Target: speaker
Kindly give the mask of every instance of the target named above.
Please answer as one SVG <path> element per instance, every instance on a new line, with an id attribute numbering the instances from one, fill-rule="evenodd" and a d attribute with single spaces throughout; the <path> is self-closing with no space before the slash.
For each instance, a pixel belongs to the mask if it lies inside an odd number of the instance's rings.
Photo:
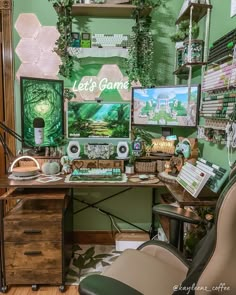
<path id="1" fill-rule="evenodd" d="M 117 153 L 118 157 L 116 158 L 120 159 L 124 159 L 128 157 L 129 151 L 129 147 L 127 142 L 118 142 L 117 147 Z"/>
<path id="2" fill-rule="evenodd" d="M 70 141 L 67 148 L 67 153 L 68 157 L 72 159 L 77 159 L 81 157 L 79 157 L 80 153 L 80 145 L 78 141 Z"/>

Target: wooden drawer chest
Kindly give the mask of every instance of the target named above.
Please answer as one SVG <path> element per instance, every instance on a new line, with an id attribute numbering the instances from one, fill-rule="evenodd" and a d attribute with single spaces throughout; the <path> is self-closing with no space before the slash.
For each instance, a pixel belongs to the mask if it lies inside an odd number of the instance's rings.
<path id="1" fill-rule="evenodd" d="M 64 291 L 66 267 L 69 262 L 67 250 L 68 246 L 66 238 L 67 234 L 64 230 L 65 226 L 65 221 L 69 222 L 65 217 L 73 218 L 73 213 L 68 213 L 70 206 L 70 202 L 65 190 L 58 190 L 52 189 L 48 191 L 38 190 L 34 193 L 30 192 L 25 194 L 23 199 L 4 217 L 4 264 L 6 285 L 24 284 L 31 284 L 33 290 L 36 290 L 40 284 L 60 285 L 59 290 Z"/>

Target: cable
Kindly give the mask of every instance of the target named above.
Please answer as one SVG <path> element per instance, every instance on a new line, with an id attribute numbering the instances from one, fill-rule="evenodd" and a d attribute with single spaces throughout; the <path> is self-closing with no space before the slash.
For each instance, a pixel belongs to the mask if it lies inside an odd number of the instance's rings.
<path id="1" fill-rule="evenodd" d="M 97 207 L 97 211 L 102 214 L 108 216 L 111 222 L 111 223 L 118 232 L 120 233 L 121 231 L 115 222 L 112 216 L 108 214 L 103 212 L 98 208 Z"/>

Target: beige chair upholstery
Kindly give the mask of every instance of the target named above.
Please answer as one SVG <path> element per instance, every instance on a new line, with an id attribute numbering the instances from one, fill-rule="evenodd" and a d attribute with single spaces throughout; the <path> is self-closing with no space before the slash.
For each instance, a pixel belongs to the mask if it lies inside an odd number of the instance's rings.
<path id="1" fill-rule="evenodd" d="M 79 289 L 80 295 L 173 295 L 194 295 L 192 294 L 202 295 L 212 294 L 236 295 L 236 281 L 235 277 L 236 263 L 236 176 L 234 176 L 224 189 L 219 198 L 217 203 L 215 215 L 215 224 L 201 242 L 198 250 L 190 265 L 172 245 L 163 242 L 155 241 L 150 241 L 143 244 L 136 250 L 126 250 L 120 256 L 102 275 L 92 275 L 82 280 Z"/>

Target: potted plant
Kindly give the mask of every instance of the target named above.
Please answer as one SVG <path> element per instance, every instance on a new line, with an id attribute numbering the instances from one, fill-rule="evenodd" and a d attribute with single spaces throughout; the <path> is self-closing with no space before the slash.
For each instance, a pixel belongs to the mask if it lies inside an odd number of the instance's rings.
<path id="1" fill-rule="evenodd" d="M 185 255 L 190 258 L 192 257 L 195 251 L 197 245 L 200 240 L 204 237 L 214 221 L 214 208 L 210 207 L 200 207 L 195 209 L 196 212 L 202 220 L 198 225 L 191 225 L 191 226 L 187 231 L 184 241 L 184 247 Z"/>
<path id="2" fill-rule="evenodd" d="M 178 26 L 178 28 L 176 32 L 170 36 L 171 41 L 174 42 L 182 42 L 189 38 L 189 27 L 190 23 L 189 20 L 185 20 L 181 22 L 180 22 Z M 197 23 L 193 21 L 192 26 L 191 33 L 191 37 L 192 39 L 196 39 L 198 37 L 199 33 L 199 28 L 198 23 Z"/>
<path id="3" fill-rule="evenodd" d="M 191 43 L 189 37 L 189 28 L 190 24 L 189 20 L 185 20 L 181 22 L 180 22 L 178 26 L 178 28 L 175 34 L 171 35 L 170 38 L 172 42 L 176 42 L 177 58 L 177 68 L 188 62 L 202 62 L 203 54 L 203 41 L 197 39 L 199 34 L 199 24 L 193 21 L 192 23 L 191 34 Z M 189 53 L 191 47 L 191 56 Z"/>
<path id="4" fill-rule="evenodd" d="M 134 165 L 136 157 L 134 153 L 133 152 L 132 150 L 129 157 L 129 161 L 128 163 L 125 167 L 125 173 L 128 174 L 134 174 Z"/>

